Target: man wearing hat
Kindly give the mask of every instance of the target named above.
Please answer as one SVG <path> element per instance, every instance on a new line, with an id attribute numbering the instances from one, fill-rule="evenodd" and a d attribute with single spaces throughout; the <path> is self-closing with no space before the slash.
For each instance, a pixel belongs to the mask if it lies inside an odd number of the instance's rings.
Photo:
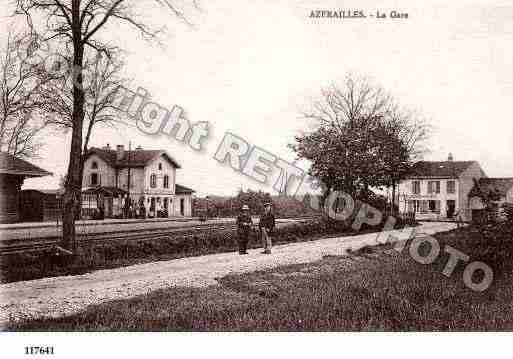
<path id="1" fill-rule="evenodd" d="M 273 230 L 275 226 L 275 217 L 272 211 L 272 203 L 264 203 L 264 213 L 260 216 L 259 226 L 261 234 L 262 244 L 264 249 L 263 254 L 271 254 L 271 249 L 272 245 L 271 236 Z"/>
<path id="2" fill-rule="evenodd" d="M 246 205 L 242 205 L 242 213 L 239 214 L 236 221 L 238 230 L 238 238 L 239 254 L 244 255 L 242 254 L 247 254 L 247 245 L 252 224 L 253 224 L 252 219 L 249 212 L 249 207 Z"/>

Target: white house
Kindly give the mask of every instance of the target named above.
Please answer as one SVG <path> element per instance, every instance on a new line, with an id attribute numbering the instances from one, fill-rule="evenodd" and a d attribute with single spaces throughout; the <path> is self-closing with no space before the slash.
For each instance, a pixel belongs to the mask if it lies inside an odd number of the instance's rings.
<path id="1" fill-rule="evenodd" d="M 408 178 L 399 184 L 398 195 L 397 199 L 400 212 L 415 212 L 417 219 L 443 219 L 452 218 L 456 215 L 464 220 L 471 220 L 471 210 L 469 194 L 475 182 L 487 177 L 477 161 L 454 161 L 451 154 L 447 161 L 420 161 L 415 164 Z"/>
<path id="2" fill-rule="evenodd" d="M 106 216 L 115 216 L 120 214 L 128 196 L 134 207 L 143 208 L 139 205 L 144 204 L 146 216 L 153 217 L 158 215 L 170 217 L 177 216 L 192 216 L 192 196 L 193 190 L 176 183 L 176 170 L 182 168 L 165 150 L 144 150 L 139 147 L 131 151 L 125 150 L 124 146 L 118 145 L 114 151 L 109 145 L 102 148 L 90 148 L 85 157 L 83 177 L 83 208 L 102 206 Z M 130 178 L 130 185 L 127 184 Z"/>

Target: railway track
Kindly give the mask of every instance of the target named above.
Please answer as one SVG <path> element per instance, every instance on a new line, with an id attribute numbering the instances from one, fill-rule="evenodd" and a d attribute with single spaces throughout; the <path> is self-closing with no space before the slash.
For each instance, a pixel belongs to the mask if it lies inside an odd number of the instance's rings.
<path id="1" fill-rule="evenodd" d="M 211 230 L 235 230 L 235 224 L 225 223 L 217 223 L 215 224 L 208 224 L 183 227 L 133 230 L 127 231 L 119 231 L 103 233 L 99 233 L 77 234 L 76 239 L 78 244 L 85 241 L 90 242 L 132 241 L 136 241 L 162 239 L 167 239 L 171 236 L 184 235 L 189 234 L 191 237 L 199 232 L 205 232 Z M 0 256 L 10 255 L 20 253 L 47 251 L 58 250 L 58 246 L 61 241 L 61 236 L 53 236 L 51 237 L 36 237 L 28 239 L 12 239 L 0 241 Z"/>
<path id="2" fill-rule="evenodd" d="M 173 236 L 188 235 L 191 237 L 199 232 L 206 232 L 210 230 L 216 230 L 220 231 L 225 230 L 236 230 L 236 226 L 235 222 L 222 222 L 220 223 L 211 223 L 188 225 L 177 227 L 146 229 L 125 230 L 97 233 L 77 233 L 76 238 L 78 246 L 82 242 L 97 243 L 101 242 L 124 241 L 128 242 L 135 241 L 166 239 Z M 58 252 L 62 237 L 58 236 L 52 236 L 48 237 L 34 237 L 27 239 L 6 239 L 0 240 L 0 257 L 15 254 L 32 252 L 53 251 Z M 277 220 L 277 227 L 294 223 L 299 223 L 311 220 L 316 217 L 306 217 L 302 218 L 296 218 L 286 222 Z"/>
<path id="3" fill-rule="evenodd" d="M 100 233 L 81 233 L 77 234 L 76 238 L 78 246 L 82 242 L 96 243 L 118 241 L 136 241 L 166 239 L 172 236 L 187 235 L 191 237 L 199 232 L 205 232 L 211 230 L 231 230 L 236 231 L 236 223 L 223 222 L 225 223 L 220 223 L 200 224 L 187 226 L 151 229 L 124 230 Z M 22 253 L 48 251 L 59 251 L 60 236 L 52 236 L 50 237 L 35 237 L 27 239 L 12 239 L 0 240 L 0 257 L 3 256 Z M 288 222 L 283 222 L 277 221 L 277 227 L 281 226 L 310 220 L 313 218 L 301 218 Z"/>

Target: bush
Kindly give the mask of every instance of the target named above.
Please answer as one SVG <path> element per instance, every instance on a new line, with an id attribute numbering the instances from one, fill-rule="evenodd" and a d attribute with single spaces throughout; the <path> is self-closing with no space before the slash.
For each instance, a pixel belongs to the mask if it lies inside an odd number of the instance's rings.
<path id="1" fill-rule="evenodd" d="M 503 209 L 507 219 L 509 222 L 513 222 L 513 204 L 511 203 L 506 203 L 503 205 Z"/>

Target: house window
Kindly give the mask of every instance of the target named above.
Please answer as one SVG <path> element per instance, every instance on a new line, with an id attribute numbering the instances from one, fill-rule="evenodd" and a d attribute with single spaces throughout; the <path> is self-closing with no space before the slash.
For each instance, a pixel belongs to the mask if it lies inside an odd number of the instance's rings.
<path id="1" fill-rule="evenodd" d="M 151 174 L 150 179 L 150 187 L 152 188 L 156 188 L 157 186 L 156 181 L 157 179 L 155 174 Z"/>
<path id="2" fill-rule="evenodd" d="M 408 210 L 411 212 L 426 212 L 427 204 L 428 203 L 424 200 L 410 200 L 408 203 Z"/>
<path id="3" fill-rule="evenodd" d="M 158 168 L 161 172 L 162 168 L 162 163 L 159 163 L 158 166 Z"/>
<path id="4" fill-rule="evenodd" d="M 95 161 L 93 161 L 91 167 L 93 169 L 98 169 L 98 163 Z"/>
<path id="5" fill-rule="evenodd" d="M 100 184 L 100 177 L 98 173 L 91 173 L 90 178 L 90 185 L 92 186 L 96 186 Z"/>
<path id="6" fill-rule="evenodd" d="M 412 193 L 415 194 L 420 194 L 421 190 L 420 192 L 420 181 L 412 181 Z"/>
<path id="7" fill-rule="evenodd" d="M 169 188 L 169 176 L 167 175 L 165 175 L 163 181 L 163 187 L 165 188 Z"/>
<path id="8" fill-rule="evenodd" d="M 454 194 L 455 192 L 455 181 L 447 181 L 447 193 L 450 194 Z"/>
<path id="9" fill-rule="evenodd" d="M 428 181 L 428 194 L 439 193 L 440 193 L 440 181 Z"/>

